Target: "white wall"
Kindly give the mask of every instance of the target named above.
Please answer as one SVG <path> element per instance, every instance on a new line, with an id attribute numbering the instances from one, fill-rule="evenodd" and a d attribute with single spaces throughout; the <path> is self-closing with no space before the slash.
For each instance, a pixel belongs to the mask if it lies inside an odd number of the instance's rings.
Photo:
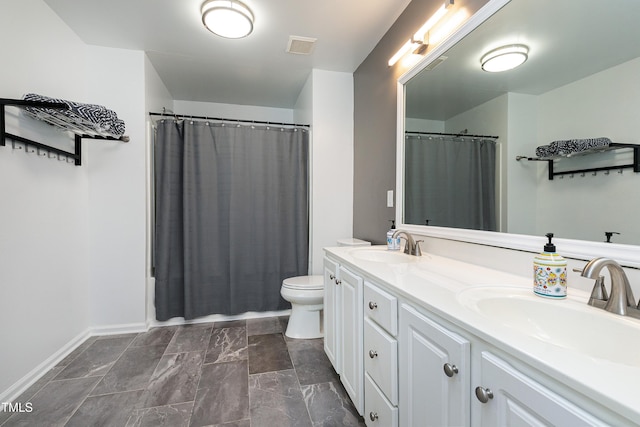
<path id="1" fill-rule="evenodd" d="M 613 142 L 639 143 L 640 125 L 637 114 L 640 109 L 640 57 L 633 60 L 552 91 L 540 96 L 539 125 L 539 145 L 547 144 L 554 140 L 608 136 Z M 546 176 L 546 165 L 539 165 L 545 172 L 539 174 L 537 197 L 539 201 L 537 212 L 538 223 L 545 224 L 555 221 L 556 230 L 561 230 L 563 237 L 604 241 L 604 231 L 615 231 L 623 234 L 613 237 L 616 243 L 638 244 L 640 240 L 640 230 L 637 226 L 637 219 L 640 215 L 640 175 L 627 168 L 621 175 L 614 171 L 607 175 L 602 174 L 560 178 L 549 181 Z M 570 163 L 576 163 L 581 166 L 605 166 L 598 163 L 601 159 L 609 161 L 617 161 L 610 155 L 591 156 L 580 158 L 558 161 L 558 169 Z M 560 219 L 554 214 L 557 209 L 568 209 L 577 214 Z M 619 156 L 629 163 L 631 156 Z M 546 231 L 539 229 L 539 233 Z"/>
<path id="2" fill-rule="evenodd" d="M 311 77 L 312 129 L 312 180 L 311 197 L 312 215 L 311 234 L 312 238 L 311 253 L 311 274 L 322 274 L 323 247 L 335 246 L 338 239 L 353 236 L 353 179 L 354 157 L 353 134 L 353 74 L 313 69 Z M 308 92 L 302 90 L 306 97 L 298 102 L 302 106 L 308 103 Z"/>
<path id="3" fill-rule="evenodd" d="M 507 173 L 503 175 L 503 182 L 505 198 L 504 202 L 507 206 L 505 229 L 510 233 L 539 235 L 541 231 L 536 228 L 536 210 L 538 205 L 537 190 L 538 186 L 536 177 L 539 172 L 535 165 L 525 160 L 516 161 L 516 156 L 530 155 L 535 152 L 537 133 L 538 96 L 510 93 L 506 95 L 508 100 L 507 113 L 507 133 L 502 153 L 502 164 Z M 550 231 L 544 231 L 543 235 Z"/>
<path id="4" fill-rule="evenodd" d="M 0 148 L 0 343 L 0 402 L 17 392 L 27 384 L 42 373 L 43 365 L 59 356 L 89 333 L 89 309 L 88 170 L 86 166 L 78 166 L 12 149 L 9 140 L 8 145 Z M 3 63 L 0 69 L 0 98 L 19 98 L 29 92 L 87 102 L 83 83 L 86 75 L 85 46 L 41 0 L 22 0 L 4 4 L 0 16 L 0 37 L 3 41 Z M 72 139 L 49 126 L 24 117 L 12 108 L 7 114 L 7 130 L 43 143 L 49 143 L 70 149 Z M 85 165 L 89 160 L 85 153 L 82 160 Z"/>
<path id="5" fill-rule="evenodd" d="M 126 124 L 126 134 L 131 138 L 129 143 L 86 140 L 85 145 L 88 154 L 87 167 L 89 179 L 90 268 L 91 298 L 90 309 L 92 326 L 98 330 L 139 330 L 145 328 L 146 240 L 146 170 L 145 57 L 144 52 L 89 46 L 87 58 L 87 99 L 114 110 Z"/>
<path id="6" fill-rule="evenodd" d="M 445 132 L 445 121 L 421 119 L 407 117 L 405 120 L 405 132 Z"/>
<path id="7" fill-rule="evenodd" d="M 269 121 L 274 122 L 291 123 L 293 120 L 293 110 L 289 109 L 266 107 L 242 105 L 227 104 L 208 102 L 182 101 L 176 99 L 173 104 L 175 114 L 202 116 L 220 118 L 225 118 L 243 120 Z"/>

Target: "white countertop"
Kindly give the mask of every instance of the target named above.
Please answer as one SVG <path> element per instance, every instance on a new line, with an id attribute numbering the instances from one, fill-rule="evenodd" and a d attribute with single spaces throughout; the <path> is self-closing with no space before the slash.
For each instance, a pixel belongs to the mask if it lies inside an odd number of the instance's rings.
<path id="1" fill-rule="evenodd" d="M 421 257 L 405 256 L 413 258 L 408 263 L 388 263 L 364 260 L 353 255 L 358 251 L 387 251 L 386 246 L 366 247 L 336 247 L 324 248 L 327 254 L 372 281 L 387 288 L 396 294 L 464 329 L 470 333 L 596 401 L 611 410 L 640 424 L 640 352 L 635 352 L 640 345 L 640 320 L 618 316 L 587 305 L 589 293 L 568 286 L 568 297 L 559 301 L 534 296 L 532 278 L 510 274 L 426 253 Z M 556 318 L 544 320 L 557 323 L 558 328 L 570 328 L 579 337 L 584 337 L 597 351 L 599 335 L 608 334 L 606 342 L 615 347 L 614 353 L 625 354 L 619 363 L 588 355 L 560 345 L 552 344 L 532 334 L 526 334 L 509 326 L 509 319 L 483 315 L 462 303 L 459 297 L 460 291 L 483 286 L 509 286 L 520 295 L 529 295 L 523 291 L 529 289 L 532 300 L 538 299 L 547 304 L 554 304 L 567 310 L 559 310 Z M 603 330 L 598 332 L 570 322 L 562 317 L 562 313 L 570 310 L 593 310 L 593 319 L 602 320 Z M 616 338 L 616 325 L 623 325 L 634 332 L 637 325 L 637 336 Z M 527 313 L 534 317 L 537 313 Z"/>

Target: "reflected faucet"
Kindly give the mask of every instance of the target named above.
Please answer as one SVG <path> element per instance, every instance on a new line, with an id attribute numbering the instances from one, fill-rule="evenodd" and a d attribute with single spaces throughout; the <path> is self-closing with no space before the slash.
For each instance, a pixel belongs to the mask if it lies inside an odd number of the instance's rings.
<path id="1" fill-rule="evenodd" d="M 588 303 L 591 305 L 619 315 L 635 317 L 640 319 L 640 311 L 637 306 L 627 277 L 621 266 L 615 260 L 604 258 L 595 258 L 587 263 L 582 271 L 581 276 L 597 280 Z M 601 289 L 602 281 L 600 272 L 606 266 L 610 273 L 611 289 L 609 299 L 606 298 L 606 291 L 603 296 Z"/>
<path id="2" fill-rule="evenodd" d="M 421 250 L 419 244 L 423 240 L 414 241 L 413 237 L 407 232 L 403 230 L 396 230 L 393 234 L 392 238 L 394 239 L 399 236 L 404 236 L 406 242 L 404 252 L 406 254 L 417 256 L 422 256 Z"/>

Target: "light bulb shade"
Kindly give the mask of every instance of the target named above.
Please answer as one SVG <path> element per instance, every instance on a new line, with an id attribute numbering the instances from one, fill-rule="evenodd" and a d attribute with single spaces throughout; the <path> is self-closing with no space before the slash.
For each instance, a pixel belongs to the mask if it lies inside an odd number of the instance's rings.
<path id="1" fill-rule="evenodd" d="M 208 0 L 202 6 L 202 21 L 206 28 L 213 33 L 222 37 L 234 39 L 246 37 L 253 31 L 254 16 L 250 9 L 244 4 L 235 0 Z"/>
<path id="2" fill-rule="evenodd" d="M 512 69 L 524 63 L 528 57 L 528 47 L 524 45 L 508 45 L 493 50 L 482 56 L 481 60 L 482 70 L 489 72 L 500 72 Z"/>

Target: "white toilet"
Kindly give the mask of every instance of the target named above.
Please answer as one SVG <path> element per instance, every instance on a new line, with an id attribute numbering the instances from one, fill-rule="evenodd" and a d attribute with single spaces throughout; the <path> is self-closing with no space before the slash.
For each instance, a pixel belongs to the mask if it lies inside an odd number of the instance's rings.
<path id="1" fill-rule="evenodd" d="M 285 335 L 290 338 L 307 339 L 319 338 L 323 337 L 323 315 L 324 277 L 321 275 L 314 275 L 310 276 L 298 276 L 285 279 L 283 281 L 280 293 L 285 300 L 291 303 L 292 309 Z M 371 243 L 358 239 L 348 238 L 338 240 L 338 246 L 367 246 Z"/>

